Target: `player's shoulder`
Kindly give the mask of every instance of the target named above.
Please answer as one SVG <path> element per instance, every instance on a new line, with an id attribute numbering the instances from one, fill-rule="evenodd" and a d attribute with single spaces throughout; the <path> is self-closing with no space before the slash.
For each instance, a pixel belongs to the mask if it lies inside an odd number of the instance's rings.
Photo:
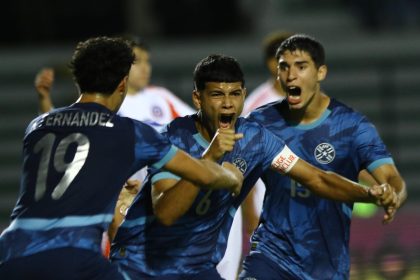
<path id="1" fill-rule="evenodd" d="M 236 131 L 242 133 L 246 136 L 247 135 L 259 133 L 265 129 L 263 125 L 259 122 L 255 120 L 243 117 L 239 117 L 237 120 L 236 125 Z"/>
<path id="2" fill-rule="evenodd" d="M 253 110 L 253 111 L 248 114 L 247 119 L 253 120 L 254 121 L 263 122 L 268 121 L 271 119 L 275 120 L 280 118 L 282 110 L 282 108 L 287 105 L 285 100 L 277 100 L 279 101 L 274 101 L 261 106 Z"/>
<path id="3" fill-rule="evenodd" d="M 355 121 L 366 121 L 367 119 L 365 115 L 346 104 L 334 98 L 330 98 L 330 103 L 328 107 L 333 113 L 334 115 L 338 116 Z"/>
<path id="4" fill-rule="evenodd" d="M 173 120 L 168 124 L 164 130 L 166 132 L 171 135 L 181 135 L 186 133 L 189 134 L 194 133 L 195 130 L 196 132 L 195 124 L 196 114 L 191 114 L 193 115 L 187 115 L 182 117 L 178 117 Z"/>
<path id="5" fill-rule="evenodd" d="M 154 122 L 152 121 L 144 121 L 116 114 L 115 113 L 112 119 L 112 120 L 115 125 L 116 128 L 125 129 L 131 129 L 145 131 L 152 129 L 157 130 L 158 124 Z"/>

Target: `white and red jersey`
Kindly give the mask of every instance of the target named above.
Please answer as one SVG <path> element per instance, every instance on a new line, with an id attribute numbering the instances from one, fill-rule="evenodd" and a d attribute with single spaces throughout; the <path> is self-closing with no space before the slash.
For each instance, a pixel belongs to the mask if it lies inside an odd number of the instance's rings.
<path id="1" fill-rule="evenodd" d="M 260 85 L 251 92 L 246 99 L 244 103 L 244 108 L 242 114 L 244 116 L 248 115 L 254 109 L 271 102 L 281 100 L 285 97 L 279 95 L 278 91 L 274 87 L 273 80 L 270 79 Z"/>
<path id="2" fill-rule="evenodd" d="M 149 86 L 135 94 L 127 94 L 127 95 L 118 112 L 119 115 L 129 117 L 137 120 L 157 123 L 161 125 L 165 125 L 171 121 L 176 117 L 194 113 L 194 110 L 167 89 L 159 86 Z"/>

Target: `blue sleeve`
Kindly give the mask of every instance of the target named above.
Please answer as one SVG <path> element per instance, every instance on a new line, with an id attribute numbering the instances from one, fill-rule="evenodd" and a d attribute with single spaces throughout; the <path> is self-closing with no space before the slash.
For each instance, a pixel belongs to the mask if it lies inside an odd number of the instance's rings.
<path id="1" fill-rule="evenodd" d="M 135 138 L 135 145 L 134 149 L 135 157 L 135 162 L 136 170 L 140 169 L 147 165 L 152 165 L 156 168 L 161 168 L 169 161 L 173 158 L 177 151 L 177 148 L 166 138 L 160 134 L 153 128 L 141 122 L 133 120 L 134 124 Z"/>
<path id="2" fill-rule="evenodd" d="M 152 176 L 151 180 L 152 184 L 153 184 L 158 181 L 164 179 L 174 179 L 179 180 L 182 178 L 172 173 L 165 171 L 160 171 Z"/>
<path id="3" fill-rule="evenodd" d="M 283 149 L 286 145 L 283 139 L 280 138 L 267 129 L 263 127 L 261 127 L 262 139 L 262 151 L 264 151 L 263 166 L 264 170 L 265 169 L 269 168 L 271 164 L 274 159 Z"/>
<path id="4" fill-rule="evenodd" d="M 362 118 L 362 119 L 357 126 L 354 143 L 355 143 L 355 149 L 362 166 L 370 171 L 372 171 L 378 167 L 384 164 L 394 164 L 393 160 L 391 156 L 373 124 L 370 123 L 366 118 Z"/>

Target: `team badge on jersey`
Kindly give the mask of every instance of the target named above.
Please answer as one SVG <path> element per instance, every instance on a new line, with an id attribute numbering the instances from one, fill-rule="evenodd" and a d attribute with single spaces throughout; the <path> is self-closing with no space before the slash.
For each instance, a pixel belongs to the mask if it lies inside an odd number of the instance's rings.
<path id="1" fill-rule="evenodd" d="M 152 112 L 153 116 L 157 117 L 158 118 L 162 118 L 163 114 L 163 111 L 161 107 L 154 105 L 152 108 Z"/>
<path id="2" fill-rule="evenodd" d="M 245 160 L 241 158 L 237 158 L 233 160 L 233 164 L 244 174 L 246 172 L 247 168 L 247 164 Z"/>
<path id="3" fill-rule="evenodd" d="M 331 144 L 327 143 L 321 143 L 315 148 L 314 155 L 317 161 L 322 164 L 326 164 L 330 163 L 334 160 L 336 153 L 334 148 Z"/>

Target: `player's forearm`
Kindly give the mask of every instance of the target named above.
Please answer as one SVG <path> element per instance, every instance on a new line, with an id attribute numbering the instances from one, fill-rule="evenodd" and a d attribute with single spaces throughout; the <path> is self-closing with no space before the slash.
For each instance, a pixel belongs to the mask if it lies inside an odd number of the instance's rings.
<path id="1" fill-rule="evenodd" d="M 388 183 L 391 185 L 397 194 L 398 196 L 398 205 L 397 203 L 398 208 L 402 206 L 406 200 L 407 198 L 407 191 L 405 182 L 400 176 L 396 175 L 388 179 L 387 182 Z"/>
<path id="2" fill-rule="evenodd" d="M 236 186 L 241 185 L 243 178 L 242 174 L 232 172 L 232 171 L 225 168 L 214 162 L 204 159 L 200 161 L 204 164 L 205 168 L 210 173 L 206 176 L 211 176 L 211 181 L 206 184 L 201 185 L 202 188 L 211 189 L 225 189 L 232 190 L 236 188 Z"/>
<path id="3" fill-rule="evenodd" d="M 172 160 L 165 165 L 165 169 L 201 187 L 209 189 L 219 189 L 223 188 L 228 189 L 233 189 L 242 183 L 242 178 L 230 170 L 226 169 L 214 162 L 205 159 L 199 160 L 191 157 L 184 152 L 179 150 Z"/>
<path id="4" fill-rule="evenodd" d="M 174 187 L 156 196 L 153 202 L 153 206 L 154 212 L 159 221 L 163 224 L 167 226 L 171 226 L 173 224 L 189 210 L 197 196 L 200 190 L 198 187 L 188 181 L 184 180 L 179 180 Z"/>
<path id="5" fill-rule="evenodd" d="M 321 184 L 317 187 L 319 191 L 318 195 L 324 196 L 324 197 L 338 201 L 347 202 L 360 202 L 375 203 L 377 199 L 370 195 L 368 187 L 362 185 L 347 179 L 340 175 L 333 172 L 327 172 L 321 172 Z"/>
<path id="6" fill-rule="evenodd" d="M 368 188 L 364 186 L 349 180 L 333 172 L 321 170 L 303 160 L 299 159 L 293 166 L 287 174 L 296 181 L 305 186 L 314 193 L 325 198 L 343 202 L 377 202 L 369 193 Z"/>

